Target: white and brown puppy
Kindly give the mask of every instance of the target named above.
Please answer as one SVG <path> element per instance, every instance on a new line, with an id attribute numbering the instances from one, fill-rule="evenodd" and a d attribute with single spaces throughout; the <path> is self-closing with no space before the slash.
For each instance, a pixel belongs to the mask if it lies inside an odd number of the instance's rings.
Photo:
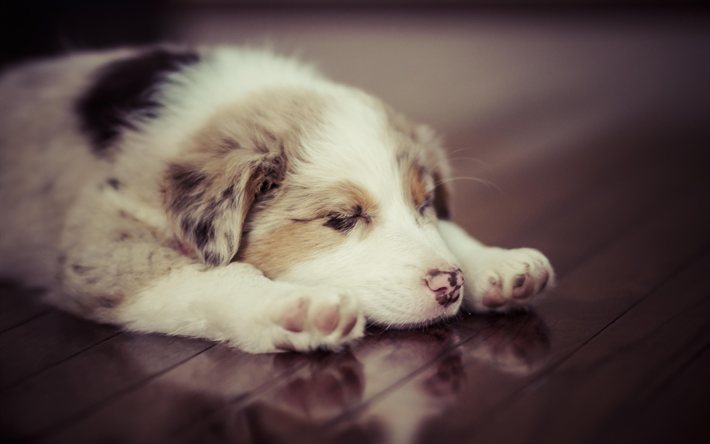
<path id="1" fill-rule="evenodd" d="M 449 173 L 444 153 L 429 127 L 414 125 L 365 92 L 328 81 L 310 67 L 263 51 L 229 48 L 195 50 L 163 47 L 76 55 L 28 64 L 5 73 L 0 80 L 0 258 L 2 275 L 48 288 L 49 302 L 84 317 L 136 330 L 223 340 L 250 352 L 289 350 L 337 349 L 362 335 L 366 321 L 401 328 L 427 324 L 456 314 L 462 302 L 476 312 L 502 312 L 526 307 L 554 278 L 548 260 L 535 249 L 505 250 L 485 247 L 448 221 L 446 178 Z"/>

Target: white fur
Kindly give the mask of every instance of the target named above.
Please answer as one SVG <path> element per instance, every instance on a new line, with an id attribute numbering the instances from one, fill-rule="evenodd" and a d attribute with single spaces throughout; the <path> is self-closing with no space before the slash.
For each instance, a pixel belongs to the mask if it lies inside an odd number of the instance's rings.
<path id="1" fill-rule="evenodd" d="M 148 332 L 157 331 L 178 335 L 209 338 L 215 340 L 226 341 L 246 351 L 255 352 L 273 352 L 278 351 L 274 344 L 288 340 L 298 350 L 309 350 L 324 347 L 335 349 L 363 335 L 364 319 L 362 312 L 353 298 L 344 293 L 320 287 L 304 287 L 270 280 L 249 264 L 234 263 L 227 266 L 206 271 L 197 264 L 188 265 L 156 282 L 137 295 L 135 303 L 119 308 L 118 319 L 129 329 Z M 341 324 L 330 334 L 325 334 L 310 325 L 304 332 L 289 332 L 279 325 L 279 316 L 297 309 L 298 304 L 306 302 L 310 317 L 316 316 L 318 310 L 327 307 L 338 307 Z M 357 322 L 350 332 L 342 336 L 343 321 L 356 316 Z M 239 294 L 260 295 L 256 298 L 239 297 Z"/>

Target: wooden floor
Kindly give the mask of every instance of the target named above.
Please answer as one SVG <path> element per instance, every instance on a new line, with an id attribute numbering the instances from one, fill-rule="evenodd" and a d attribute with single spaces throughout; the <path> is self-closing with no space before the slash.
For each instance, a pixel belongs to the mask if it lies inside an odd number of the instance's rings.
<path id="1" fill-rule="evenodd" d="M 482 179 L 456 181 L 455 220 L 486 243 L 508 247 L 527 246 L 543 250 L 559 274 L 559 284 L 533 313 L 513 316 L 469 316 L 420 331 L 383 331 L 372 327 L 366 338 L 342 354 L 251 355 L 205 341 L 126 333 L 80 320 L 37 303 L 39 294 L 6 282 L 0 289 L 0 436 L 5 440 L 55 443 L 240 442 L 452 443 L 475 442 L 710 442 L 710 44 L 707 17 L 644 20 L 491 16 L 375 17 L 367 15 L 330 17 L 195 15 L 186 13 L 173 16 L 169 36 L 200 42 L 235 41 L 263 29 L 287 47 L 299 47 L 334 77 L 369 89 L 420 120 L 431 122 L 445 134 L 456 176 Z"/>

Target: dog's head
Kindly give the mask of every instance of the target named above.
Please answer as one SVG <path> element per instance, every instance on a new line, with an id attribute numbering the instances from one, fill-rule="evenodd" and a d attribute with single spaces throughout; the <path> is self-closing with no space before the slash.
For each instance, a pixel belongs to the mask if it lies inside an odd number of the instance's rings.
<path id="1" fill-rule="evenodd" d="M 437 227 L 437 218 L 448 218 L 446 179 L 448 172 L 445 155 L 431 129 L 412 124 L 370 96 L 355 90 L 334 86 L 323 90 L 275 89 L 255 94 L 235 105 L 221 110 L 189 142 L 185 156 L 168 167 L 165 182 L 165 203 L 179 239 L 191 247 L 208 266 L 223 266 L 234 260 L 251 263 L 271 278 L 312 285 L 327 286 L 351 292 L 359 298 L 369 319 L 377 323 L 396 326 L 416 325 L 455 314 L 461 303 L 463 278 L 455 259 L 444 244 Z"/>

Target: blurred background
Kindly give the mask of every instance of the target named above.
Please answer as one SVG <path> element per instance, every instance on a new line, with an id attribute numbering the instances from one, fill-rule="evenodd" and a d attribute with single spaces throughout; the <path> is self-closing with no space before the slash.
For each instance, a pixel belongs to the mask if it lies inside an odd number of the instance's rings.
<path id="1" fill-rule="evenodd" d="M 376 94 L 415 119 L 432 124 L 455 144 L 461 139 L 470 140 L 471 125 L 477 122 L 491 132 L 499 118 L 528 117 L 525 127 L 540 125 L 540 119 L 569 120 L 565 125 L 600 125 L 599 120 L 614 120 L 620 114 L 655 108 L 676 119 L 697 118 L 699 109 L 707 110 L 710 68 L 709 9 L 700 1 L 503 0 L 499 1 L 457 0 L 261 0 L 165 0 L 161 1 L 117 0 L 4 0 L 1 9 L 0 67 L 34 57 L 125 45 L 143 45 L 163 41 L 193 44 L 235 44 L 268 45 L 282 52 L 297 55 L 317 65 L 335 80 L 349 83 Z M 540 134 L 540 128 L 527 128 L 522 135 L 531 148 L 565 136 L 561 130 L 550 129 L 556 134 Z M 570 108 L 584 107 L 583 114 L 570 113 Z M 483 139 L 480 148 L 492 147 Z M 477 134 L 484 139 L 492 134 Z"/>
<path id="2" fill-rule="evenodd" d="M 697 131 L 710 121 L 710 10 L 700 1 L 503 0 L 499 1 L 457 0 L 304 0 L 168 0 L 158 1 L 118 0 L 2 1 L 0 68 L 29 58 L 126 45 L 143 45 L 164 41 L 195 45 L 240 44 L 271 47 L 280 52 L 295 55 L 314 64 L 336 81 L 352 84 L 378 96 L 417 121 L 429 123 L 444 136 L 448 150 L 472 151 L 485 165 L 466 164 L 466 173 L 484 179 L 496 177 L 496 171 L 527 159 L 543 161 L 560 150 L 570 149 L 593 137 L 637 124 L 652 131 L 672 127 L 674 131 Z"/>
<path id="3" fill-rule="evenodd" d="M 703 1 L 680 1 L 504 0 L 500 1 L 430 0 L 292 0 L 165 0 L 161 1 L 111 0 L 24 1 L 4 0 L 1 7 L 0 67 L 30 58 L 125 45 L 142 45 L 165 41 L 199 45 L 238 44 L 268 46 L 287 54 L 294 54 L 320 67 L 330 77 L 362 88 L 379 96 L 417 121 L 428 123 L 444 135 L 451 150 L 468 148 L 475 139 L 477 152 L 493 169 L 524 160 L 521 155 L 537 156 L 542 148 L 548 152 L 568 146 L 568 140 L 634 121 L 661 118 L 669 124 L 694 125 L 707 122 L 710 93 L 710 15 Z M 476 171 L 484 178 L 490 171 Z"/>

